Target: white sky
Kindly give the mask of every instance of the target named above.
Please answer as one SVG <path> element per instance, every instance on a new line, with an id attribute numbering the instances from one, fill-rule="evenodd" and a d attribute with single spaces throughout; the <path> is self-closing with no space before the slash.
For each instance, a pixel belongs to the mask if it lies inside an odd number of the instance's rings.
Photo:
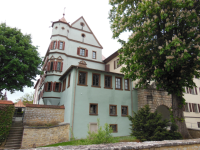
<path id="1" fill-rule="evenodd" d="M 6 22 L 7 25 L 11 27 L 16 27 L 21 30 L 22 34 L 31 34 L 32 38 L 33 45 L 39 46 L 38 50 L 41 56 L 45 56 L 48 47 L 50 42 L 50 37 L 52 33 L 52 28 L 48 28 L 51 26 L 51 21 L 57 21 L 63 16 L 64 8 L 66 6 L 65 13 L 65 18 L 68 22 L 72 23 L 80 17 L 83 16 L 89 26 L 97 38 L 100 43 L 103 47 L 103 54 L 106 58 L 113 53 L 122 46 L 116 40 L 112 39 L 112 31 L 111 31 L 108 17 L 108 13 L 111 8 L 112 7 L 108 4 L 108 0 L 47 0 L 5 0 L 1 1 L 0 10 L 0 23 Z M 26 93 L 34 92 L 34 87 L 30 88 L 24 88 L 24 92 L 16 92 L 12 94 L 8 91 L 7 94 L 8 100 L 14 101 L 22 96 Z M 125 33 L 120 37 L 125 40 L 128 38 L 128 33 Z M 40 77 L 38 75 L 37 79 Z"/>

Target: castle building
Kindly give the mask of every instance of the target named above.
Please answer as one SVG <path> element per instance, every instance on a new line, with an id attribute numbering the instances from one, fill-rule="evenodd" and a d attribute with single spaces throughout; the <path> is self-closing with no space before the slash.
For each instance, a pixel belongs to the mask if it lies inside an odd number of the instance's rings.
<path id="1" fill-rule="evenodd" d="M 97 119 L 100 118 L 100 125 L 102 126 L 107 122 L 113 129 L 113 136 L 125 136 L 130 135 L 130 122 L 127 117 L 127 115 L 132 115 L 133 111 L 137 112 L 138 109 L 146 104 L 151 104 L 152 110 L 156 109 L 169 118 L 169 108 L 171 105 L 171 97 L 163 96 L 162 92 L 157 92 L 139 91 L 134 88 L 136 81 L 131 81 L 128 79 L 124 79 L 124 75 L 120 71 L 122 66 L 118 65 L 118 53 L 117 51 L 105 59 L 105 58 L 102 54 L 103 47 L 98 40 L 83 17 L 81 17 L 70 25 L 63 16 L 60 20 L 52 23 L 52 34 L 50 43 L 45 56 L 43 68 L 44 74 L 40 76 L 34 88 L 35 88 L 34 104 L 47 105 L 65 105 L 65 113 L 64 122 L 69 123 L 75 137 L 78 138 L 86 138 L 89 124 L 89 131 L 98 131 Z M 187 104 L 184 113 L 188 128 L 192 123 L 194 128 L 200 127 L 200 114 L 199 99 L 198 95 L 200 91 L 189 89 L 184 92 Z M 200 87 L 199 79 L 194 79 L 198 87 Z M 151 95 L 144 95 L 149 93 Z M 168 100 L 164 101 L 166 97 Z"/>

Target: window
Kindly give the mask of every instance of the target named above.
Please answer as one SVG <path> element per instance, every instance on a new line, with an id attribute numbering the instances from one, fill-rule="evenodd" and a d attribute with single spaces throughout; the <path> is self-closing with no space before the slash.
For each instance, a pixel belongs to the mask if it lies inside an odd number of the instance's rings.
<path id="1" fill-rule="evenodd" d="M 95 59 L 96 59 L 96 52 L 94 50 L 92 53 L 92 58 Z"/>
<path id="2" fill-rule="evenodd" d="M 55 92 L 58 92 L 59 90 L 59 83 L 56 83 L 55 88 Z"/>
<path id="3" fill-rule="evenodd" d="M 98 115 L 98 104 L 89 103 L 91 104 L 88 106 L 90 106 L 89 109 L 89 114 L 92 115 Z"/>
<path id="4" fill-rule="evenodd" d="M 117 105 L 109 105 L 110 116 L 117 116 Z"/>
<path id="5" fill-rule="evenodd" d="M 197 122 L 198 128 L 200 128 L 200 122 Z"/>
<path id="6" fill-rule="evenodd" d="M 111 129 L 112 127 L 113 133 L 119 132 L 118 131 L 118 129 L 117 124 L 110 124 Z"/>
<path id="7" fill-rule="evenodd" d="M 193 104 L 193 112 L 198 112 L 197 108 L 197 104 Z"/>
<path id="8" fill-rule="evenodd" d="M 197 95 L 197 91 L 196 87 L 194 87 L 191 89 L 189 88 L 191 94 Z"/>
<path id="9" fill-rule="evenodd" d="M 97 74 L 93 73 L 92 76 L 92 86 L 95 87 L 100 87 L 100 74 Z"/>
<path id="10" fill-rule="evenodd" d="M 121 115 L 123 116 L 127 116 L 128 114 L 128 106 L 121 106 Z"/>
<path id="11" fill-rule="evenodd" d="M 59 49 L 63 49 L 63 42 L 60 42 L 59 47 Z"/>
<path id="12" fill-rule="evenodd" d="M 88 57 L 88 50 L 85 48 L 78 47 L 77 50 L 77 55 L 84 56 L 84 57 Z"/>
<path id="13" fill-rule="evenodd" d="M 103 88 L 112 88 L 112 76 L 105 75 L 105 87 Z"/>
<path id="14" fill-rule="evenodd" d="M 50 64 L 50 71 L 53 71 L 54 69 L 53 70 L 54 64 L 53 60 Z"/>
<path id="15" fill-rule="evenodd" d="M 185 108 L 185 112 L 189 112 L 188 102 L 187 104 L 186 102 Z"/>
<path id="16" fill-rule="evenodd" d="M 85 56 L 85 49 L 80 49 L 80 54 L 81 56 Z"/>
<path id="17" fill-rule="evenodd" d="M 82 72 L 81 70 L 79 73 L 79 78 L 78 85 L 83 85 L 87 86 L 87 72 Z"/>
<path id="18" fill-rule="evenodd" d="M 118 64 L 119 60 L 120 59 L 118 59 L 114 61 L 114 69 L 116 69 L 120 67 L 122 65 Z"/>
<path id="19" fill-rule="evenodd" d="M 50 92 L 51 90 L 51 82 L 48 82 L 48 84 L 47 91 Z"/>
<path id="20" fill-rule="evenodd" d="M 53 49 L 56 49 L 56 43 L 58 42 L 54 41 L 53 44 Z"/>
<path id="21" fill-rule="evenodd" d="M 69 74 L 68 79 L 68 87 L 66 88 L 70 87 L 70 78 L 71 74 Z"/>
<path id="22" fill-rule="evenodd" d="M 125 84 L 125 90 L 129 90 L 129 79 L 126 79 L 124 80 Z"/>
<path id="23" fill-rule="evenodd" d="M 61 62 L 57 62 L 57 66 L 56 70 L 59 71 L 60 71 L 61 67 Z"/>
<path id="24" fill-rule="evenodd" d="M 97 133 L 98 131 L 98 127 L 97 123 L 90 123 L 90 124 L 89 128 L 90 132 L 94 132 Z"/>
<path id="25" fill-rule="evenodd" d="M 63 81 L 63 84 L 62 91 L 64 91 L 66 87 L 66 77 Z"/>
<path id="26" fill-rule="evenodd" d="M 115 84 L 116 82 L 115 86 L 116 84 L 115 88 L 119 90 L 122 90 L 122 78 L 120 77 L 116 77 L 115 81 L 116 80 Z"/>

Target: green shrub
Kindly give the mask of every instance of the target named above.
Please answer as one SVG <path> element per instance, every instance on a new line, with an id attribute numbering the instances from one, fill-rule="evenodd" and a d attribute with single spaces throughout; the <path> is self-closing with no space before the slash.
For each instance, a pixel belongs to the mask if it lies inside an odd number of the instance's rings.
<path id="1" fill-rule="evenodd" d="M 94 144 L 98 144 L 113 143 L 114 142 L 114 138 L 111 134 L 113 131 L 111 127 L 110 128 L 109 124 L 106 123 L 104 126 L 104 131 L 101 125 L 100 127 L 100 122 L 98 118 L 97 120 L 98 129 L 97 133 L 89 131 L 89 124 L 88 127 L 88 135 L 86 140 L 82 141 L 78 140 L 80 141 L 77 141 L 77 145 L 83 145 Z"/>
<path id="2" fill-rule="evenodd" d="M 1 146 L 2 142 L 4 142 L 8 135 L 10 130 L 10 128 L 12 124 L 12 120 L 14 113 L 15 109 L 14 105 L 0 105 L 0 144 Z"/>
<path id="3" fill-rule="evenodd" d="M 150 109 L 148 105 L 145 105 L 145 107 L 140 109 L 136 114 L 134 111 L 134 117 L 128 116 L 129 120 L 133 123 L 131 123 L 131 135 L 134 136 L 141 141 L 154 141 L 169 140 L 182 139 L 182 138 L 181 134 L 177 132 L 178 127 L 177 126 L 176 124 L 172 123 L 170 127 L 171 128 L 168 132 L 167 127 L 170 121 L 166 120 L 162 120 L 162 116 L 157 111 L 153 113 L 150 112 Z"/>

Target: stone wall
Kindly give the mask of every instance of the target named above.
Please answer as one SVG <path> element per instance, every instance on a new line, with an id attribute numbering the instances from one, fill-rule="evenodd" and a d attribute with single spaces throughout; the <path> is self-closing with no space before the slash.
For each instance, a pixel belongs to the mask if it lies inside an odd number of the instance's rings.
<path id="1" fill-rule="evenodd" d="M 34 127 L 24 126 L 24 129 L 22 141 L 21 148 L 34 148 L 36 147 L 48 145 L 57 143 L 69 141 L 69 124 L 67 123 L 60 123 L 59 125 L 50 127 Z"/>
<path id="2" fill-rule="evenodd" d="M 193 138 L 200 138 L 200 129 L 188 128 L 188 130 L 190 134 L 192 137 Z"/>
<path id="3" fill-rule="evenodd" d="M 23 121 L 25 125 L 40 125 L 47 124 L 64 122 L 64 113 L 65 109 L 64 106 L 61 106 L 45 105 L 27 104 L 26 107 L 24 116 L 24 120 Z"/>
<path id="4" fill-rule="evenodd" d="M 169 93 L 161 89 L 160 90 L 156 90 L 154 86 L 153 85 L 148 88 L 146 89 L 138 88 L 140 89 L 134 89 L 137 90 L 138 94 L 138 110 L 143 107 L 147 104 L 149 104 L 150 108 L 151 108 L 151 112 L 154 112 L 157 108 L 158 106 L 163 105 L 168 106 L 166 107 L 170 108 L 172 104 L 172 96 L 167 94 Z"/>

